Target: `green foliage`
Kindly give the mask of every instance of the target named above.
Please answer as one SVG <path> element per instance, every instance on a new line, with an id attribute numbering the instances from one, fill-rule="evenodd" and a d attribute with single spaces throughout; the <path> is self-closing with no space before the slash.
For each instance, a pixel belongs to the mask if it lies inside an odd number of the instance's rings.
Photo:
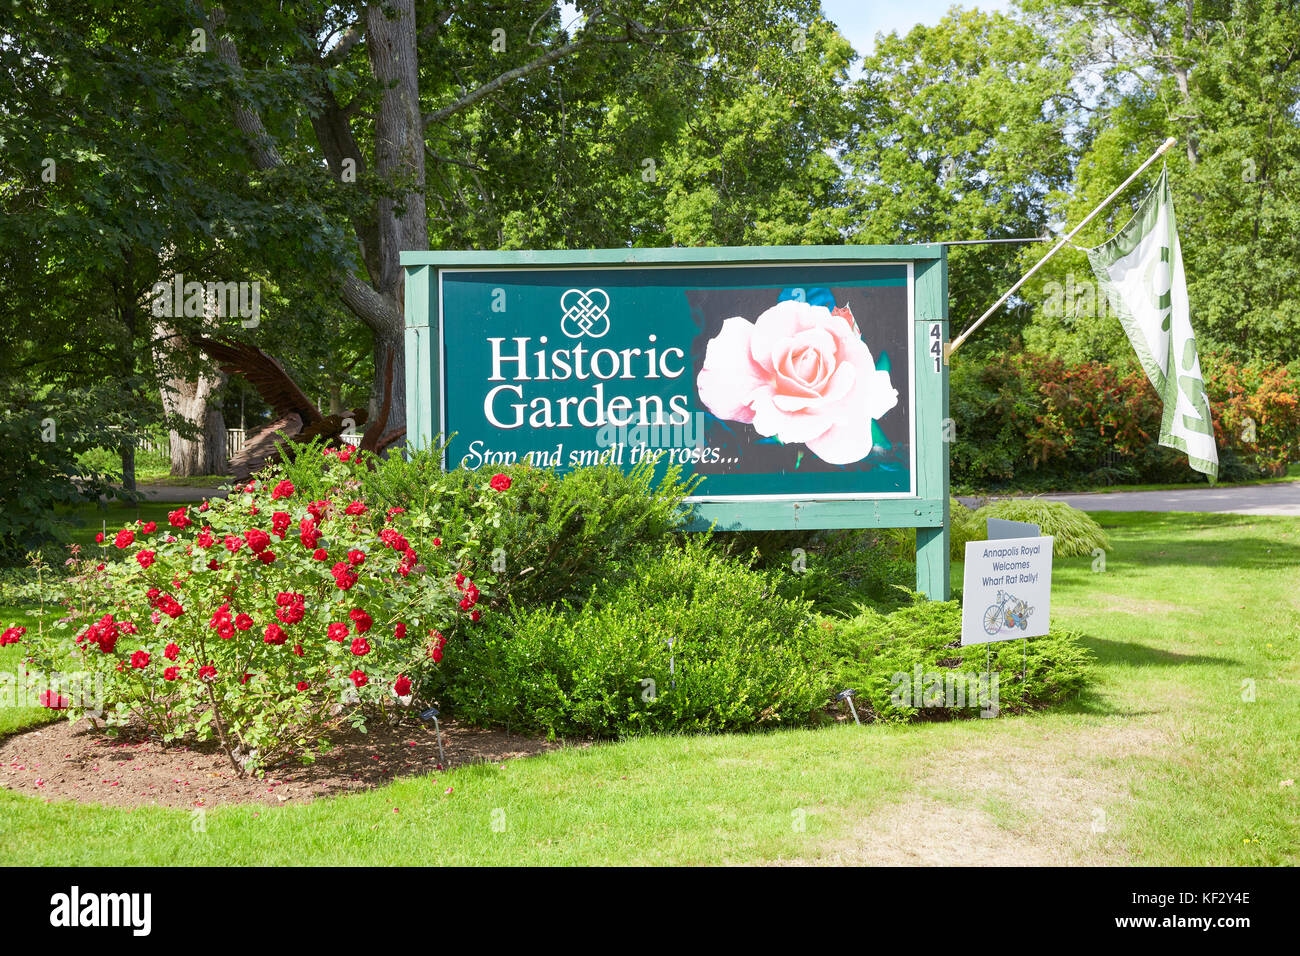
<path id="1" fill-rule="evenodd" d="M 1049 489 L 1081 485 L 1204 480 L 1187 466 L 1185 455 L 1158 444 L 1162 406 L 1125 345 L 1125 358 L 1112 362 L 1088 361 L 1072 363 L 1053 356 L 1028 351 L 1016 352 L 985 363 L 957 360 L 951 379 L 951 408 L 956 426 L 951 458 L 953 486 L 960 490 Z M 1220 455 L 1220 479 L 1234 481 L 1283 472 L 1287 462 L 1300 455 L 1300 387 L 1286 367 L 1260 362 L 1238 365 L 1220 355 L 1207 355 L 1203 368 Z"/>
<path id="2" fill-rule="evenodd" d="M 114 497 L 119 494 L 109 486 L 106 475 L 82 466 L 77 456 L 98 440 L 114 416 L 100 409 L 101 389 L 84 389 L 69 391 L 41 390 L 42 395 L 18 386 L 0 387 L 0 446 L 6 450 L 0 457 L 0 565 L 22 563 L 25 554 L 59 539 L 68 529 L 68 522 L 59 515 L 58 507 L 98 500 L 101 495 Z"/>
<path id="3" fill-rule="evenodd" d="M 918 601 L 888 614 L 866 608 L 849 621 L 825 621 L 824 651 L 832 663 L 835 689 L 853 688 L 858 712 L 885 721 L 928 720 L 978 716 L 982 709 L 1016 713 L 1058 704 L 1077 694 L 1089 680 L 1092 659 L 1075 632 L 1054 627 L 1048 635 L 1021 641 L 998 642 L 989 646 L 961 646 L 961 603 Z M 991 669 L 986 664 L 986 654 L 991 653 Z"/>
<path id="4" fill-rule="evenodd" d="M 1178 137 L 1178 147 L 1166 155 L 1187 276 L 1192 321 L 1201 351 L 1222 350 L 1237 361 L 1287 362 L 1294 357 L 1300 302 L 1295 265 L 1300 256 L 1300 115 L 1297 111 L 1300 59 L 1296 55 L 1296 5 L 1288 0 L 1152 4 L 1146 0 L 1118 0 L 1101 5 L 1083 0 L 1024 0 L 1026 12 L 1042 18 L 1042 30 L 1076 66 L 1094 77 L 1088 111 L 1080 116 L 1079 147 L 1071 190 L 1053 197 L 1061 218 L 1076 224 L 1167 136 Z M 1073 361 L 1110 358 L 1128 349 L 1115 316 L 1099 304 L 1055 314 L 1040 304 L 1025 335 L 1026 344 Z M 1082 253 L 1066 249 L 1021 292 L 1029 303 L 1047 303 L 1042 291 L 1049 283 L 1082 285 L 1093 278 Z M 1075 240 L 1079 246 L 1094 246 L 1123 224 L 1146 190 L 1140 182 Z M 1025 267 L 1042 253 L 1032 248 L 1024 253 Z"/>
<path id="5" fill-rule="evenodd" d="M 634 560 L 682 523 L 681 502 L 698 482 L 682 480 L 680 467 L 669 468 L 657 482 L 649 459 L 625 472 L 611 465 L 580 468 L 558 476 L 554 470 L 521 464 L 503 467 L 499 473 L 510 478 L 509 507 L 472 531 L 464 525 L 484 498 L 500 494 L 489 487 L 490 474 L 461 468 L 441 473 L 438 449 L 374 462 L 374 469 L 362 476 L 363 490 L 380 502 L 405 508 L 415 533 L 426 538 L 436 534 L 460 543 L 460 569 L 478 580 L 491 583 L 490 607 L 503 607 L 512 600 L 525 609 L 583 597 L 597 581 Z"/>
<path id="6" fill-rule="evenodd" d="M 1013 498 L 990 503 L 974 512 L 972 520 L 976 527 L 985 526 L 988 517 L 1038 524 L 1043 536 L 1054 536 L 1053 552 L 1056 557 L 1075 557 L 1092 555 L 1095 549 L 1110 550 L 1110 542 L 1102 528 L 1090 515 L 1063 502 L 1056 502 L 1033 498 Z"/>
<path id="7" fill-rule="evenodd" d="M 953 560 L 964 560 L 966 543 L 973 540 L 983 540 L 986 536 L 986 524 L 975 517 L 975 512 L 955 499 L 950 498 L 950 553 Z"/>
<path id="8" fill-rule="evenodd" d="M 483 620 L 485 625 L 449 646 L 441 678 L 441 698 L 460 719 L 543 733 L 552 738 L 570 736 L 616 737 L 642 732 L 711 732 L 806 723 L 825 698 L 825 675 L 816 663 L 815 632 L 806 603 L 782 598 L 771 576 L 744 568 L 696 540 L 681 548 L 671 547 L 628 568 L 622 578 L 603 581 L 581 607 L 515 609 Z"/>
<path id="9" fill-rule="evenodd" d="M 906 600 L 915 581 L 914 536 L 910 543 L 893 529 L 865 530 L 716 532 L 706 540 L 720 552 L 773 576 L 781 595 L 791 599 L 809 601 L 818 613 L 850 615 L 859 603 L 890 604 Z"/>
<path id="10" fill-rule="evenodd" d="M 1033 25 L 1000 13 L 955 9 L 933 26 L 917 26 L 904 35 L 884 35 L 862 65 L 862 78 L 849 91 L 855 125 L 846 158 L 851 170 L 846 189 L 854 242 L 880 243 L 1034 237 L 1045 234 L 1050 214 L 1049 196 L 1068 182 L 1072 162 L 1068 142 L 1070 65 L 1053 47 L 1051 38 Z M 1019 246 L 1001 244 L 952 248 L 950 255 L 950 301 L 956 331 L 1020 277 Z M 979 350 L 989 339 L 983 334 L 968 346 Z"/>
<path id="11" fill-rule="evenodd" d="M 327 475 L 331 493 L 312 500 L 270 468 L 226 498 L 171 510 L 166 525 L 142 520 L 98 537 L 99 546 L 72 564 L 70 612 L 30 642 L 33 680 L 51 681 L 56 673 L 67 683 L 35 687 L 72 718 L 101 713 L 111 725 L 138 724 L 166 742 L 215 739 L 240 771 L 268 766 L 292 752 L 309 762 L 324 735 L 346 723 L 364 730 L 366 719 L 406 704 L 442 655 L 445 638 L 480 617 L 477 587 L 454 574 L 450 546 L 417 553 L 405 538 L 406 522 L 357 496 L 354 479 L 357 463 L 316 455 L 315 466 Z M 479 520 L 491 521 L 492 506 L 475 513 Z"/>

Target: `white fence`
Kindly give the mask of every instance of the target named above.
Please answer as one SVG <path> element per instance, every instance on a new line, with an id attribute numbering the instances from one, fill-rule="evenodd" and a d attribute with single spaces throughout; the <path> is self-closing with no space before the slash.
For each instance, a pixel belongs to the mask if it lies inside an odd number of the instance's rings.
<path id="1" fill-rule="evenodd" d="M 247 435 L 247 431 L 243 429 L 226 429 L 227 458 L 231 458 L 238 454 L 243 449 Z M 157 453 L 168 456 L 170 452 L 169 440 L 164 437 L 140 441 L 137 445 L 138 449 Z M 355 447 L 359 446 L 362 437 L 360 433 L 340 435 L 342 441 Z"/>

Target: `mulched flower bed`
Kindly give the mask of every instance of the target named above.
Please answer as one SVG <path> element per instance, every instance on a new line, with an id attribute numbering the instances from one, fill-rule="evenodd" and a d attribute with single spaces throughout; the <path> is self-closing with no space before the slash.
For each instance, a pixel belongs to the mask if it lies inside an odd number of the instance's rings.
<path id="1" fill-rule="evenodd" d="M 372 726 L 367 734 L 348 730 L 333 737 L 334 748 L 306 767 L 292 760 L 267 771 L 264 777 L 239 778 L 215 743 L 164 746 L 126 728 L 113 737 L 82 722 L 59 721 L 0 740 L 0 786 L 53 801 L 66 800 L 117 807 L 156 806 L 190 808 L 252 803 L 281 806 L 381 787 L 398 778 L 437 774 L 441 770 L 436 736 L 432 725 Z M 445 767 L 478 762 L 498 763 L 555 749 L 564 745 L 501 730 L 488 730 L 443 722 Z"/>

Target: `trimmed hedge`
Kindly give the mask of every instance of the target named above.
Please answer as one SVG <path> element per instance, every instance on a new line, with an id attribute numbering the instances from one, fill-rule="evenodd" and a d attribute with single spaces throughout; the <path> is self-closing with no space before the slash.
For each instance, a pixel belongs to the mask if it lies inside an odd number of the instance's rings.
<path id="1" fill-rule="evenodd" d="M 616 737 L 643 732 L 713 732 L 807 723 L 825 698 L 827 676 L 820 665 L 816 631 L 807 603 L 781 597 L 772 578 L 716 554 L 701 541 L 664 551 L 635 565 L 621 580 L 603 580 L 582 607 L 522 608 L 483 619 L 483 625 L 447 647 L 439 696 L 456 718 L 558 737 Z"/>
<path id="2" fill-rule="evenodd" d="M 888 614 L 865 608 L 850 621 L 823 621 L 825 651 L 831 663 L 835 689 L 854 688 L 859 715 L 886 721 L 928 720 L 978 716 L 988 703 L 979 699 L 980 677 L 986 673 L 986 654 L 991 654 L 991 672 L 983 687 L 991 695 L 993 673 L 997 676 L 996 698 L 999 712 L 1020 712 L 1059 704 L 1079 694 L 1090 678 L 1093 659 L 1076 632 L 1054 627 L 1045 637 L 961 647 L 961 603 L 920 601 Z M 954 706 L 959 691 L 965 706 Z M 1022 676 L 1025 659 L 1028 665 L 1027 676 Z"/>

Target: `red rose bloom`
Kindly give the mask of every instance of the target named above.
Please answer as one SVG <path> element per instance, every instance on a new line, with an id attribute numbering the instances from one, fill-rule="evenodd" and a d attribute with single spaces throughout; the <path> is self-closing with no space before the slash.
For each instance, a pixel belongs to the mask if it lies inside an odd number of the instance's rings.
<path id="1" fill-rule="evenodd" d="M 475 622 L 479 621 L 481 617 L 481 613 L 478 609 L 474 609 L 470 614 L 471 620 Z"/>
<path id="2" fill-rule="evenodd" d="M 354 549 L 347 552 L 347 557 L 348 561 L 352 566 L 357 567 L 363 565 L 366 559 L 365 553 L 356 549 Z"/>
<path id="3" fill-rule="evenodd" d="M 250 629 L 254 623 L 252 618 L 247 613 L 241 613 L 236 616 L 234 623 L 235 627 L 243 631 Z"/>
<path id="4" fill-rule="evenodd" d="M 313 553 L 314 560 L 319 561 L 324 561 L 328 560 L 328 553 L 326 549 L 318 548 Z"/>
<path id="5" fill-rule="evenodd" d="M 172 596 L 163 594 L 159 597 L 156 605 L 161 612 L 174 619 L 179 617 L 184 613 L 184 609 Z"/>
<path id="6" fill-rule="evenodd" d="M 257 554 L 257 558 L 261 563 L 269 565 L 275 561 L 276 557 L 275 553 L 269 550 L 265 550 Z"/>
<path id="7" fill-rule="evenodd" d="M 176 528 L 183 529 L 193 523 L 188 516 L 186 507 L 182 507 L 168 513 L 168 521 L 171 526 Z"/>
<path id="8" fill-rule="evenodd" d="M 300 692 L 309 690 L 310 685 L 307 681 L 301 681 L 296 684 L 296 689 Z"/>
<path id="9" fill-rule="evenodd" d="M 102 532 L 96 533 L 94 540 L 101 545 L 105 539 L 104 533 Z"/>
<path id="10" fill-rule="evenodd" d="M 267 625 L 264 634 L 264 643 L 275 645 L 282 645 L 285 643 L 287 636 L 283 629 L 277 624 L 272 623 Z"/>
<path id="11" fill-rule="evenodd" d="M 13 626 L 4 630 L 0 635 L 0 647 L 18 643 L 23 635 L 26 633 L 26 628 L 19 626 Z"/>
<path id="12" fill-rule="evenodd" d="M 305 613 L 305 606 L 300 603 L 296 603 L 279 608 L 276 613 L 276 617 L 282 622 L 286 624 L 293 624 L 301 621 Z"/>
<path id="13" fill-rule="evenodd" d="M 293 653 L 297 656 L 302 657 L 304 656 L 304 650 L 301 644 L 295 644 L 293 649 Z"/>
<path id="14" fill-rule="evenodd" d="M 294 493 L 295 489 L 294 485 L 289 480 L 282 480 L 272 489 L 271 498 L 274 500 L 291 497 Z"/>
<path id="15" fill-rule="evenodd" d="M 150 655 L 143 650 L 138 650 L 131 655 L 130 662 L 133 669 L 144 669 L 148 664 L 150 660 Z"/>
<path id="16" fill-rule="evenodd" d="M 124 549 L 134 542 L 134 532 L 129 529 L 122 529 L 116 535 L 114 541 L 115 546 L 120 549 Z"/>
<path id="17" fill-rule="evenodd" d="M 270 543 L 270 537 L 266 532 L 256 528 L 248 530 L 244 536 L 251 550 L 255 553 L 259 553 L 267 548 Z"/>
<path id="18" fill-rule="evenodd" d="M 169 660 L 174 661 L 177 659 L 180 649 L 178 645 L 174 642 L 168 644 L 164 651 L 164 657 Z"/>
<path id="19" fill-rule="evenodd" d="M 357 637 L 352 641 L 351 650 L 354 656 L 364 656 L 370 652 L 371 648 L 368 642 L 363 637 Z"/>
<path id="20" fill-rule="evenodd" d="M 148 521 L 141 525 L 141 530 L 143 534 L 152 534 L 156 529 L 156 522 L 152 521 Z"/>
<path id="21" fill-rule="evenodd" d="M 176 681 L 179 675 L 179 668 L 174 666 L 165 669 L 163 673 L 164 680 L 169 681 Z"/>
<path id="22" fill-rule="evenodd" d="M 442 543 L 440 537 L 434 537 L 432 543 L 434 547 L 440 547 Z"/>
<path id="23" fill-rule="evenodd" d="M 393 687 L 395 694 L 399 697 L 404 697 L 410 695 L 412 687 L 411 680 L 404 675 L 399 675 L 395 682 Z"/>
<path id="24" fill-rule="evenodd" d="M 338 589 L 346 591 L 351 589 L 358 581 L 358 576 L 350 572 L 343 572 L 335 576 L 336 584 Z"/>
<path id="25" fill-rule="evenodd" d="M 224 539 L 224 547 L 233 554 L 237 552 L 244 546 L 245 542 L 242 537 L 235 535 L 226 535 Z"/>
<path id="26" fill-rule="evenodd" d="M 358 689 L 367 685 L 369 680 L 366 674 L 359 670 L 354 670 L 349 676 L 352 681 Z"/>
<path id="27" fill-rule="evenodd" d="M 349 612 L 349 617 L 354 623 L 355 629 L 358 634 L 364 633 L 370 629 L 373 624 L 373 620 L 369 614 L 363 610 L 359 609 L 354 609 Z"/>
<path id="28" fill-rule="evenodd" d="M 212 571 L 217 571 L 220 567 L 219 562 L 214 558 L 209 560 L 207 564 L 207 568 Z"/>
<path id="29" fill-rule="evenodd" d="M 135 555 L 137 561 L 141 567 L 147 569 L 156 560 L 156 552 L 151 550 L 142 550 Z"/>
<path id="30" fill-rule="evenodd" d="M 345 513 L 349 515 L 360 515 L 366 513 L 367 507 L 363 502 L 355 500 L 346 505 Z"/>
<path id="31" fill-rule="evenodd" d="M 209 527 L 205 526 L 197 536 L 194 542 L 201 548 L 205 549 L 214 545 L 214 538 Z"/>
<path id="32" fill-rule="evenodd" d="M 58 694 L 52 690 L 44 690 L 38 697 L 38 703 L 42 706 L 51 709 L 59 710 L 66 709 L 69 705 L 69 700 L 61 695 Z"/>
<path id="33" fill-rule="evenodd" d="M 508 476 L 499 472 L 493 476 L 490 482 L 490 486 L 493 490 L 500 491 L 506 491 L 511 487 L 512 479 Z"/>
<path id="34" fill-rule="evenodd" d="M 304 547 L 308 549 L 315 549 L 320 537 L 320 533 L 316 525 L 316 521 L 311 518 L 303 518 L 300 523 L 300 538 Z"/>
<path id="35" fill-rule="evenodd" d="M 291 523 L 291 517 L 287 512 L 278 511 L 273 513 L 272 518 L 272 533 L 283 539 L 284 536 Z"/>
<path id="36" fill-rule="evenodd" d="M 216 677 L 216 668 L 211 665 L 204 665 L 199 668 L 198 675 L 199 679 L 204 680 L 209 680 Z"/>
<path id="37" fill-rule="evenodd" d="M 329 640 L 339 642 L 345 640 L 349 633 L 348 625 L 338 622 L 330 623 L 327 629 L 327 636 Z"/>
<path id="38" fill-rule="evenodd" d="M 395 627 L 394 634 L 395 639 L 402 639 L 406 636 L 407 630 L 407 626 L 404 622 L 398 621 Z"/>

